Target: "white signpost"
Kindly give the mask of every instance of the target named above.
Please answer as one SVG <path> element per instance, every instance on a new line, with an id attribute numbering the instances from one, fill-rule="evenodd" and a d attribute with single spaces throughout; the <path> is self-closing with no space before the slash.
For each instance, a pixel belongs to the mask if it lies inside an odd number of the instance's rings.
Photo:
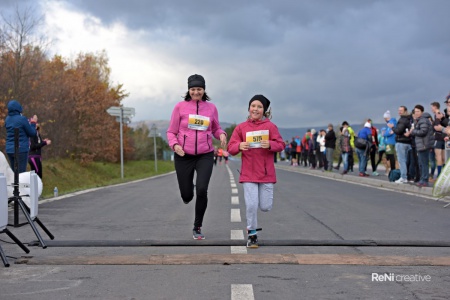
<path id="1" fill-rule="evenodd" d="M 162 135 L 159 133 L 157 133 L 157 129 L 158 129 L 156 125 L 154 123 L 150 129 L 150 133 L 151 132 L 150 136 L 153 137 L 154 141 L 154 156 L 155 172 L 157 172 L 157 160 L 156 139 L 157 135 L 159 137 Z"/>
<path id="2" fill-rule="evenodd" d="M 114 116 L 116 117 L 116 121 L 120 123 L 120 145 L 121 167 L 121 176 L 122 180 L 124 178 L 123 163 L 123 123 L 129 123 L 131 118 L 135 115 L 135 109 L 130 107 L 116 107 L 112 106 L 106 110 L 109 115 Z"/>

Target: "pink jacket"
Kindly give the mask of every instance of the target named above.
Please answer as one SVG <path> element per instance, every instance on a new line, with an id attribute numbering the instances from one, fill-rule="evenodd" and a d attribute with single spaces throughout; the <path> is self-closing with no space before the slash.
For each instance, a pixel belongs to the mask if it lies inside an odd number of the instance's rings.
<path id="1" fill-rule="evenodd" d="M 177 144 L 179 144 L 187 154 L 194 155 L 202 154 L 214 151 L 214 147 L 212 144 L 212 139 L 213 135 L 216 139 L 220 139 L 220 134 L 225 133 L 221 128 L 219 123 L 217 107 L 209 101 L 198 101 L 188 100 L 177 103 L 172 113 L 169 127 L 167 131 L 167 137 L 169 145 L 172 149 Z M 209 126 L 204 130 L 197 130 L 188 128 L 189 115 L 200 115 L 204 117 L 209 117 Z"/>
<path id="2" fill-rule="evenodd" d="M 270 149 L 256 148 L 252 148 L 246 151 L 242 151 L 242 164 L 239 182 L 270 183 L 276 183 L 276 175 L 274 163 L 274 152 L 280 152 L 285 148 L 285 144 L 278 130 L 277 126 L 268 119 L 258 121 L 248 120 L 236 126 L 230 139 L 227 150 L 231 155 L 235 155 L 240 152 L 239 147 L 239 143 L 246 141 L 246 136 L 247 132 L 265 130 L 269 130 L 269 135 Z"/>

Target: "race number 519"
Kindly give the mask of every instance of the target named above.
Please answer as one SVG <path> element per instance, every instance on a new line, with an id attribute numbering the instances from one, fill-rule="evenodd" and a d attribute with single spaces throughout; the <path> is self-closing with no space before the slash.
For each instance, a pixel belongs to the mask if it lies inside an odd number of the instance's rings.
<path id="1" fill-rule="evenodd" d="M 246 142 L 248 142 L 250 148 L 261 148 L 261 142 L 267 140 L 269 140 L 269 130 L 260 130 L 262 131 L 257 131 L 247 132 L 246 135 Z"/>

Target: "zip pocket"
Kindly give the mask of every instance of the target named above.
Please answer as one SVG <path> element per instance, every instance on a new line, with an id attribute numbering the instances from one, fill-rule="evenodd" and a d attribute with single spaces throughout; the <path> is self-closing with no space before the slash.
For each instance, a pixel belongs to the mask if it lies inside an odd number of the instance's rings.
<path id="1" fill-rule="evenodd" d="M 207 135 L 207 144 L 209 148 L 210 151 L 211 148 L 210 140 L 210 136 L 208 133 Z"/>
<path id="2" fill-rule="evenodd" d="M 183 138 L 183 146 L 182 144 L 183 151 L 185 147 L 185 143 L 186 141 L 187 135 L 184 135 Z"/>

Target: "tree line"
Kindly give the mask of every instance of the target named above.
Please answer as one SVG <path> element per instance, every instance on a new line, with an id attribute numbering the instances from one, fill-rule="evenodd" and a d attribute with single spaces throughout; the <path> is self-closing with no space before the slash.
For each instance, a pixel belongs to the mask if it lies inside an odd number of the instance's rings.
<path id="1" fill-rule="evenodd" d="M 79 53 L 74 59 L 68 59 L 58 55 L 49 58 L 46 52 L 51 43 L 44 37 L 36 37 L 34 34 L 40 24 L 41 19 L 34 17 L 31 7 L 22 11 L 17 7 L 14 14 L 10 19 L 2 15 L 0 33 L 0 129 L 0 147 L 4 151 L 6 133 L 4 122 L 7 112 L 7 103 L 14 98 L 24 107 L 23 115 L 30 117 L 36 114 L 39 119 L 42 137 L 49 137 L 52 141 L 51 146 L 45 148 L 45 157 L 78 159 L 82 164 L 97 161 L 117 162 L 120 158 L 120 144 L 119 123 L 105 111 L 112 106 L 122 106 L 122 102 L 128 95 L 122 84 L 113 84 L 110 78 L 111 70 L 109 66 L 106 51 L 98 53 Z M 154 144 L 148 134 L 142 127 L 136 132 L 124 123 L 124 151 L 126 159 L 144 159 L 142 147 Z M 163 140 L 159 138 L 159 153 L 165 146 Z M 153 148 L 148 149 L 153 155 Z"/>

